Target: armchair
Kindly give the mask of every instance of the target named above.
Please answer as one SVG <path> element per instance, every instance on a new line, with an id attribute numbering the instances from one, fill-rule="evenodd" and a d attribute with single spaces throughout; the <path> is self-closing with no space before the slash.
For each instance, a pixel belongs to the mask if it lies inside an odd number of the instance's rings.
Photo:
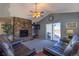
<path id="1" fill-rule="evenodd" d="M 43 50 L 44 53 L 48 55 L 59 56 L 71 56 L 76 54 L 78 50 L 77 46 L 79 45 L 79 36 L 78 35 L 74 35 L 72 39 L 66 47 L 66 48 L 60 44 L 56 45 L 52 47 L 45 47 Z"/>

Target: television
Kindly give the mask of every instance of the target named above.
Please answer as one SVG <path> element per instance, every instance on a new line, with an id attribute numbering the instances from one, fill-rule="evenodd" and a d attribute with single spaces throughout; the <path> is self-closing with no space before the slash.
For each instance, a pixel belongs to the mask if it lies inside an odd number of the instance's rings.
<path id="1" fill-rule="evenodd" d="M 28 30 L 20 30 L 20 37 L 27 37 L 28 35 Z"/>
<path id="2" fill-rule="evenodd" d="M 35 23 L 31 24 L 34 26 L 34 29 L 40 29 L 40 24 L 36 24 Z"/>

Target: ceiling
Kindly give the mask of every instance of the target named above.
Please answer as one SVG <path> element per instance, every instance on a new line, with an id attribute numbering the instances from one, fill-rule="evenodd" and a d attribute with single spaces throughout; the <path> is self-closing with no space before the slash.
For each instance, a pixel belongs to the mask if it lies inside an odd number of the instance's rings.
<path id="1" fill-rule="evenodd" d="M 79 12 L 79 4 L 78 3 L 38 3 L 38 4 L 37 6 L 39 11 L 44 11 L 44 16 L 46 16 L 47 14 L 50 14 L 50 13 L 69 13 L 69 12 Z M 26 3 L 26 4 L 25 3 L 23 4 L 23 3 L 20 4 L 21 3 L 17 4 L 16 2 L 15 4 L 10 4 L 10 9 L 15 11 L 15 12 L 12 11 L 13 13 L 11 13 L 11 15 L 16 15 L 16 10 L 19 15 L 20 13 L 23 14 L 23 15 L 20 16 L 27 17 L 28 19 L 32 19 L 31 15 L 32 13 L 30 12 L 32 10 L 34 11 L 35 9 L 34 9 L 35 7 L 34 7 L 35 5 L 34 3 Z M 39 18 L 40 19 L 44 17 L 41 17 Z M 14 14 L 15 13 L 15 14 Z M 23 15 L 24 15 L 24 16 Z"/>
<path id="2" fill-rule="evenodd" d="M 42 18 L 51 13 L 64 13 L 75 12 L 79 12 L 79 4 L 77 3 L 38 3 L 38 7 L 37 5 L 39 11 L 44 11 L 44 16 L 39 18 L 37 19 L 39 20 L 35 19 L 32 21 L 40 21 Z M 34 8 L 35 4 L 33 3 L 10 3 L 9 6 L 9 11 L 11 16 L 21 17 L 29 19 L 32 19 L 31 14 L 33 14 L 29 11 L 34 10 L 32 11 L 36 10 Z"/>
<path id="3" fill-rule="evenodd" d="M 38 10 L 42 11 L 46 11 L 54 13 L 58 13 L 71 12 L 75 12 L 79 11 L 79 7 L 78 9 L 79 5 L 78 3 L 49 3 L 45 4 L 47 3 L 41 4 L 43 3 L 38 3 L 38 7 L 37 5 L 38 9 Z M 23 4 L 25 9 L 27 9 L 29 11 L 28 9 L 33 10 L 34 10 L 34 4 Z"/>

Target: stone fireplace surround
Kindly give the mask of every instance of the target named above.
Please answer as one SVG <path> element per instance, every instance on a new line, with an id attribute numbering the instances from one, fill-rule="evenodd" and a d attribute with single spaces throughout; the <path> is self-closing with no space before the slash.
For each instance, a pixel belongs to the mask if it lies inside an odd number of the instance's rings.
<path id="1" fill-rule="evenodd" d="M 12 33 L 13 37 L 11 41 L 15 41 L 19 39 L 24 39 L 33 37 L 32 36 L 32 21 L 30 20 L 18 17 L 0 17 L 0 22 L 3 23 L 7 23 L 5 22 L 10 23 L 13 25 L 13 35 Z M 26 36 L 27 37 L 22 37 L 22 38 L 18 35 L 20 35 L 20 30 L 28 30 L 28 37 Z M 1 35 L 5 34 L 0 27 L 1 34 L 0 32 L 0 36 Z"/>

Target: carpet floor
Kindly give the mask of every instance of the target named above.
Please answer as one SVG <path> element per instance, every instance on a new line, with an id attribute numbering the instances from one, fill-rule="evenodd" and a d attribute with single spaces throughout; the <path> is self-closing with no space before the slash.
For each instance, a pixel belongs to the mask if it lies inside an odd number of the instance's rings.
<path id="1" fill-rule="evenodd" d="M 49 47 L 54 45 L 54 42 L 53 42 L 49 40 L 43 40 L 35 39 L 30 41 L 24 42 L 21 43 L 23 44 L 29 48 L 30 49 L 31 49 L 35 48 L 36 50 L 36 52 L 41 52 L 42 51 L 44 47 Z"/>

